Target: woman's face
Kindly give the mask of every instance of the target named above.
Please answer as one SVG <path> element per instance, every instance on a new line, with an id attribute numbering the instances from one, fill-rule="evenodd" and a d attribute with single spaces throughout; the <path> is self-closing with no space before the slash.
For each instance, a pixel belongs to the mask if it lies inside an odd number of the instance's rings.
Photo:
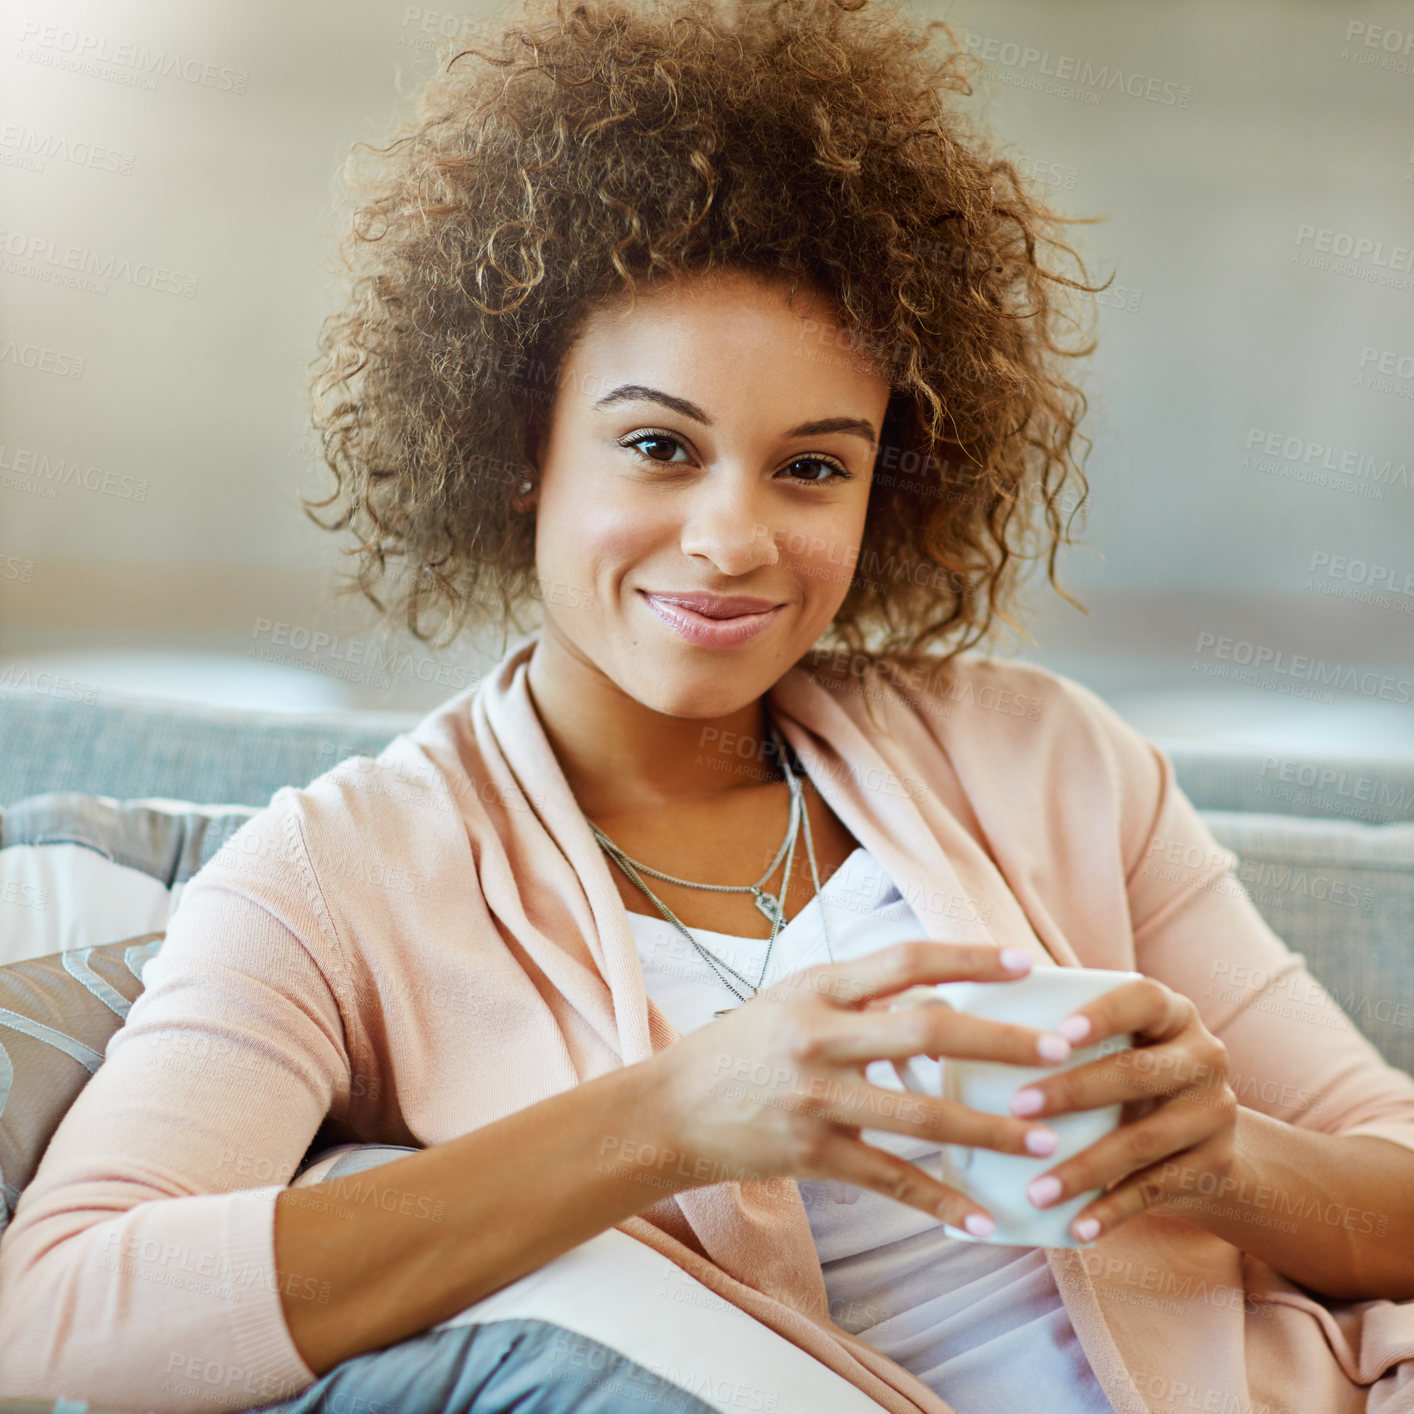
<path id="1" fill-rule="evenodd" d="M 824 297 L 799 291 L 792 305 L 785 286 L 736 272 L 659 284 L 640 293 L 634 310 L 624 296 L 593 311 L 563 362 L 547 431 L 537 449 L 536 564 L 543 598 L 545 667 L 559 673 L 571 664 L 604 676 L 636 701 L 672 717 L 724 716 L 758 697 L 811 648 L 834 617 L 847 592 L 863 533 L 873 465 L 890 389 L 885 377 L 824 343 L 837 319 Z"/>

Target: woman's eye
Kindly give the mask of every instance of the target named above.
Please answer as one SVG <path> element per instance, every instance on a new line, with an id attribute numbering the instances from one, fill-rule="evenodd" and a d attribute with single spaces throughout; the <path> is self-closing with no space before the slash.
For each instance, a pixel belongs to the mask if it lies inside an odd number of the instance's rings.
<path id="1" fill-rule="evenodd" d="M 790 464 L 789 471 L 798 468 L 808 468 L 815 472 L 824 471 L 826 476 L 812 475 L 791 478 L 823 484 L 832 479 L 850 479 L 851 474 L 836 463 L 816 458 L 802 458 Z"/>
<path id="2" fill-rule="evenodd" d="M 661 462 L 669 462 L 673 460 L 672 453 L 676 450 L 686 451 L 677 439 L 656 433 L 649 433 L 627 441 L 624 445 L 632 447 L 650 459 Z"/>

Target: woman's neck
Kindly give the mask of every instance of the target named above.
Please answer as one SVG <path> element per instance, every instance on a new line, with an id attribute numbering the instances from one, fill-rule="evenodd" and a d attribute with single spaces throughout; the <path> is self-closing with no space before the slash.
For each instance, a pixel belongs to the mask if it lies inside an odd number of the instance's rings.
<path id="1" fill-rule="evenodd" d="M 652 807 L 676 801 L 707 798 L 783 778 L 770 746 L 764 697 L 758 697 L 722 716 L 678 717 L 660 713 L 627 694 L 594 665 L 569 654 L 542 636 L 528 664 L 528 684 L 534 708 L 574 795 L 587 816 Z"/>

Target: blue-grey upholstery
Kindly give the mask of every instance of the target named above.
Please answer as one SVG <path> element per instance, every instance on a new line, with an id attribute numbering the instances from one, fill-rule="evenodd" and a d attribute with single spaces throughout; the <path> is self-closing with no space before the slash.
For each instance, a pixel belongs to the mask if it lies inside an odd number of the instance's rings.
<path id="1" fill-rule="evenodd" d="M 345 756 L 376 755 L 393 736 L 420 721 L 422 712 L 274 713 L 144 701 L 106 693 L 91 705 L 30 692 L 0 689 L 0 805 L 50 791 L 78 791 L 127 799 L 155 796 L 209 803 L 264 805 L 281 785 L 305 785 Z M 1414 820 L 1414 755 L 1396 763 L 1357 756 L 1323 759 L 1280 752 L 1230 751 L 1170 746 L 1180 785 L 1201 810 L 1355 819 L 1374 824 Z"/>
<path id="2" fill-rule="evenodd" d="M 420 720 L 424 713 L 361 712 L 297 714 L 224 709 L 176 702 L 151 702 L 107 694 L 90 704 L 35 693 L 0 689 L 0 807 L 43 792 L 72 791 L 129 799 L 159 797 L 208 803 L 264 806 L 281 786 L 307 784 L 346 756 L 377 755 L 388 741 Z"/>

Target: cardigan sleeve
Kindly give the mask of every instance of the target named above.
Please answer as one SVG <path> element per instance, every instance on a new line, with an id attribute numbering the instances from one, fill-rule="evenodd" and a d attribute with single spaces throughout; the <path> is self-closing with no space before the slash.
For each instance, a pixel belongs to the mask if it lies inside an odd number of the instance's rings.
<path id="1" fill-rule="evenodd" d="M 1244 1105 L 1297 1126 L 1337 1135 L 1368 1134 L 1414 1149 L 1414 1078 L 1386 1062 L 1306 966 L 1304 957 L 1287 946 L 1269 927 L 1237 876 L 1238 855 L 1219 844 L 1176 781 L 1171 759 L 1086 687 L 1067 681 L 1068 694 L 1081 704 L 1103 742 L 1119 797 L 1121 845 L 1137 969 L 1192 999 L 1205 1026 L 1228 1047 L 1231 1086 Z"/>
<path id="2" fill-rule="evenodd" d="M 326 1114 L 349 1094 L 350 1069 L 340 1008 L 319 959 L 334 946 L 311 895 L 315 885 L 290 801 L 283 791 L 188 882 L 169 921 L 163 946 L 143 971 L 144 989 L 107 1045 L 104 1060 L 62 1119 L 0 1245 L 0 1396 L 32 1395 L 154 1411 L 239 1410 L 290 1396 L 317 1378 L 299 1356 L 282 1313 L 282 1286 L 310 1300 L 328 1300 L 328 1287 L 309 1274 L 275 1272 L 274 1199 L 288 1183 Z"/>

